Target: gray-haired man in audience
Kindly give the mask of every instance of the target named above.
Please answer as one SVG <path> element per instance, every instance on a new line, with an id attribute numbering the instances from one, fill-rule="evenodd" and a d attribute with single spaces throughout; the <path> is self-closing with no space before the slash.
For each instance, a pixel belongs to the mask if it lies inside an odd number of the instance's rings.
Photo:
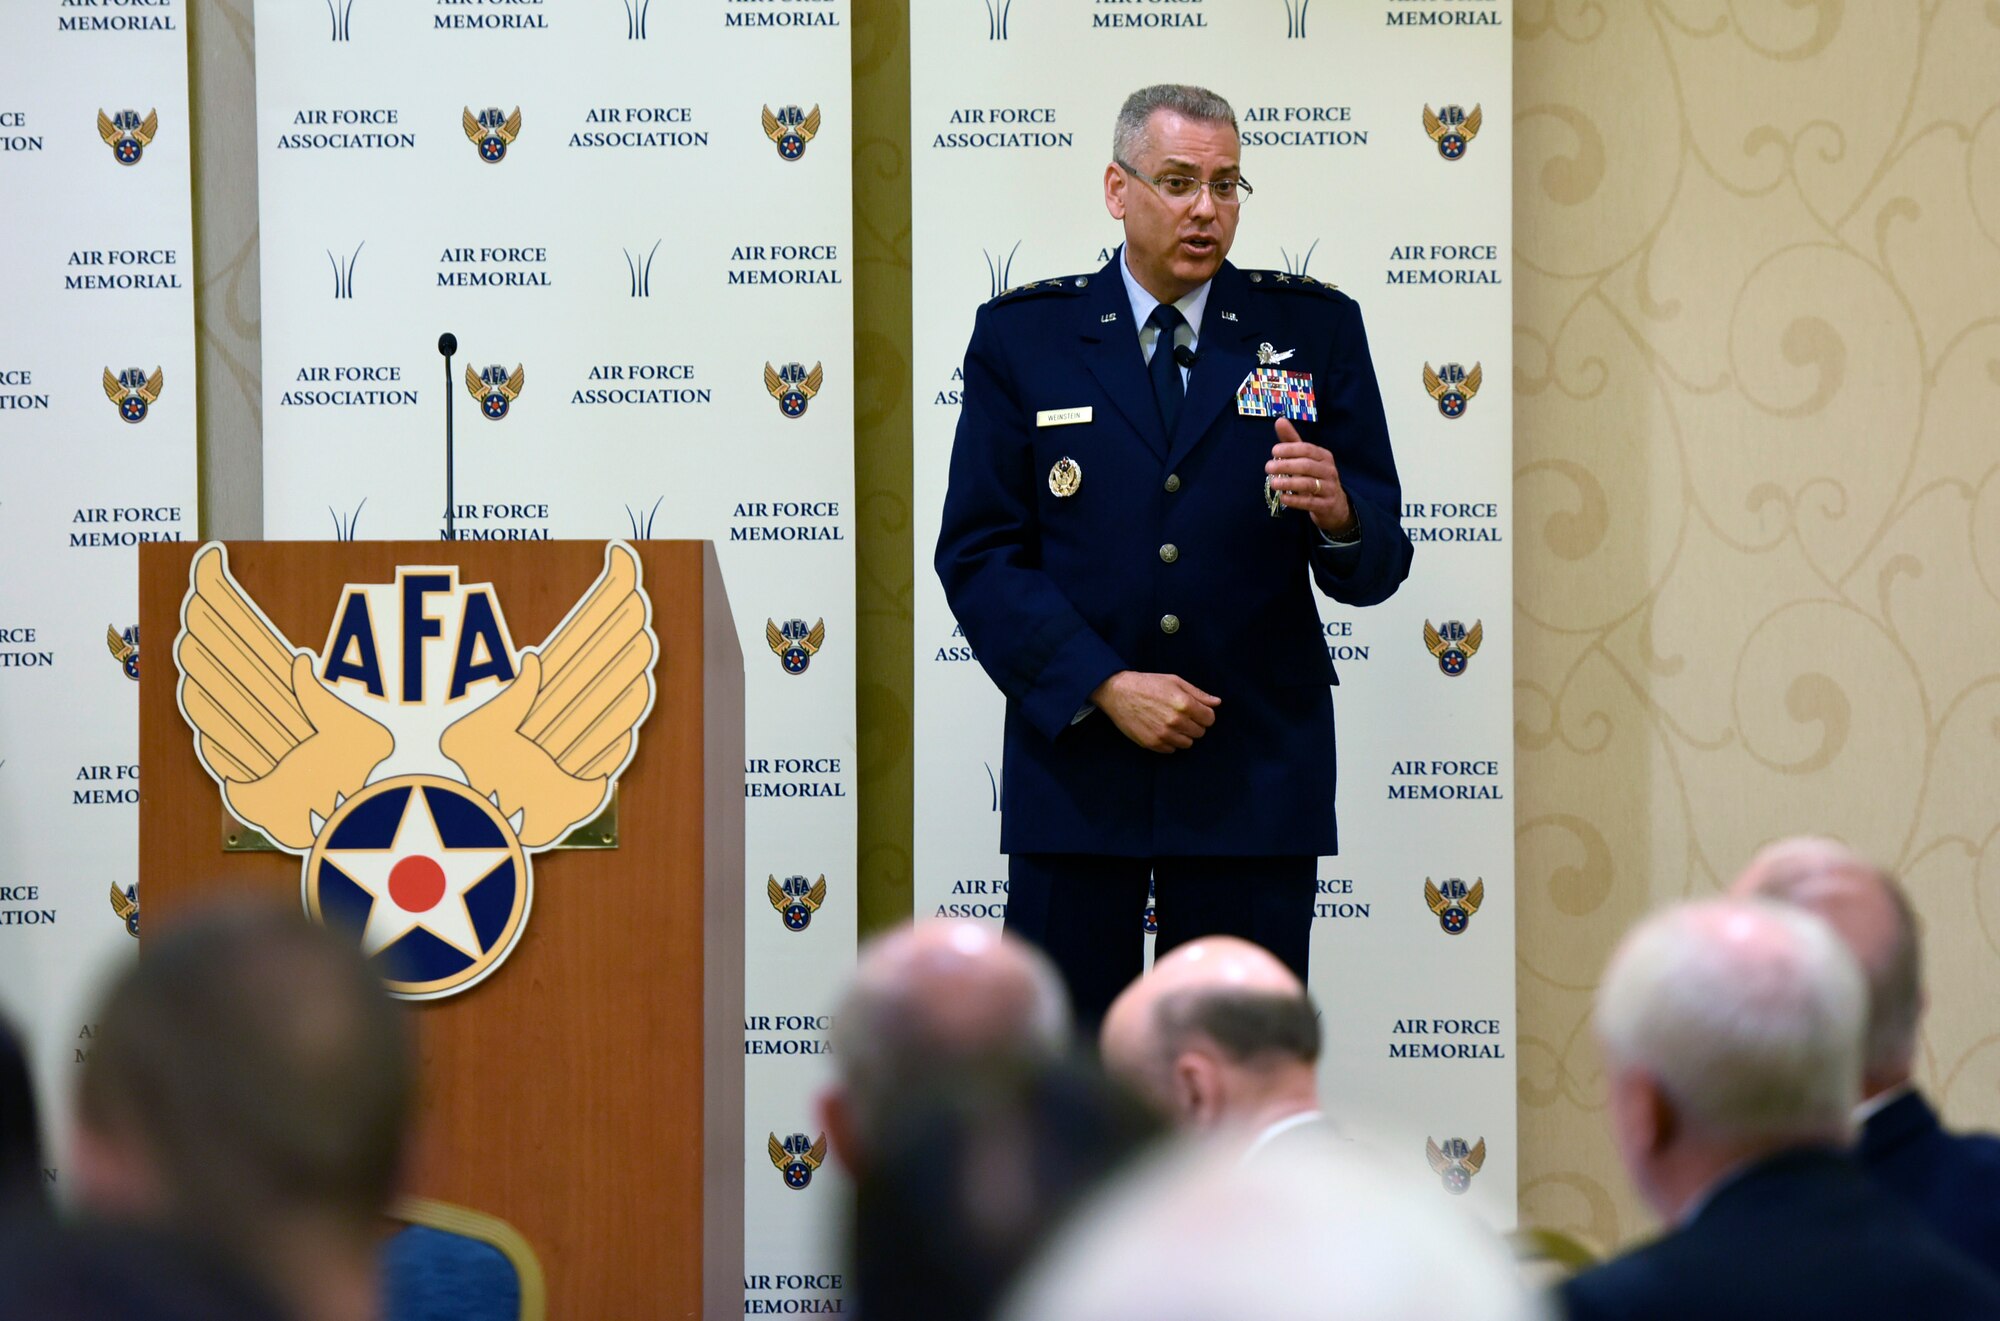
<path id="1" fill-rule="evenodd" d="M 1668 1227 L 1662 1238 L 1569 1281 L 1562 1291 L 1572 1319 L 1698 1317 L 1708 1321 L 1764 1321 L 1780 1315 L 1827 1321 L 1876 1321 L 1889 1316 L 1959 1321 L 2000 1316 L 2000 1287 L 1842 1156 L 1860 1092 L 1866 992 L 1857 963 L 1824 921 L 1795 909 L 1761 901 L 1717 900 L 1673 908 L 1643 921 L 1618 948 L 1598 990 L 1595 1021 L 1609 1076 L 1609 1110 L 1615 1143 L 1635 1186 Z"/>
<path id="2" fill-rule="evenodd" d="M 1926 1005 L 1917 922 L 1909 900 L 1894 877 L 1835 840 L 1797 836 L 1761 850 L 1734 885 L 1734 894 L 1762 896 L 1801 907 L 1826 920 L 1854 954 L 1866 978 L 1869 1002 L 1863 1066 L 1863 1099 L 1855 1115 L 1861 1127 L 1855 1158 L 1874 1179 L 1911 1204 L 1939 1235 L 2000 1276 L 2000 1137 L 1947 1132 L 1913 1080 L 1920 1018 Z"/>

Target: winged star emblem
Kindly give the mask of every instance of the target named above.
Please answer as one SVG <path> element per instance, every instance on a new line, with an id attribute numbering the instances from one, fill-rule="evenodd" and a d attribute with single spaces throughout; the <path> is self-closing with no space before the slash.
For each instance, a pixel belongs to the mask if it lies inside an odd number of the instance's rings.
<path id="1" fill-rule="evenodd" d="M 1452 935 L 1461 934 L 1466 930 L 1471 916 L 1476 914 L 1484 899 L 1483 879 L 1477 880 L 1469 890 L 1460 879 L 1448 879 L 1442 889 L 1426 877 L 1424 889 L 1426 902 L 1430 909 L 1439 919 L 1442 929 Z"/>
<path id="2" fill-rule="evenodd" d="M 804 1134 L 794 1134 L 781 1142 L 774 1132 L 769 1135 L 768 1153 L 773 1164 L 783 1175 L 787 1186 L 795 1191 L 802 1191 L 809 1185 L 812 1175 L 824 1162 L 828 1148 L 827 1137 L 823 1131 L 809 1147 Z"/>
<path id="3" fill-rule="evenodd" d="M 803 876 L 790 877 L 781 885 L 774 874 L 768 877 L 767 896 L 772 907 L 778 912 L 788 929 L 795 932 L 803 931 L 809 926 L 813 915 L 824 903 L 827 893 L 827 882 L 823 873 L 809 888 Z"/>
<path id="4" fill-rule="evenodd" d="M 100 109 L 97 115 L 97 128 L 103 141 L 112 148 L 115 158 L 123 165 L 137 164 L 143 155 L 143 149 L 151 143 L 158 132 L 159 120 L 156 109 L 150 110 L 142 121 L 135 110 L 122 110 L 114 116 L 108 115 Z"/>
<path id="5" fill-rule="evenodd" d="M 1441 1147 L 1432 1139 L 1426 1138 L 1426 1152 L 1431 1168 L 1440 1176 L 1446 1190 L 1455 1195 L 1464 1194 L 1469 1188 L 1472 1177 L 1478 1173 L 1486 1158 L 1486 1145 L 1482 1137 L 1469 1150 L 1462 1139 L 1451 1138 Z"/>
<path id="6" fill-rule="evenodd" d="M 822 617 L 809 630 L 801 619 L 788 620 L 782 627 L 776 621 L 767 619 L 766 641 L 769 647 L 780 659 L 787 673 L 794 675 L 803 674 L 809 666 L 810 660 L 824 644 L 827 631 Z"/>
<path id="7" fill-rule="evenodd" d="M 518 105 L 510 115 L 503 117 L 497 107 L 485 109 L 476 116 L 468 106 L 463 108 L 462 128 L 468 140 L 478 147 L 482 159 L 488 163 L 498 163 L 504 158 L 507 148 L 519 135 L 522 125 L 522 113 Z"/>
<path id="8" fill-rule="evenodd" d="M 767 136 L 776 146 L 779 156 L 788 161 L 796 161 L 803 155 L 806 145 L 813 140 L 821 126 L 821 109 L 816 103 L 810 113 L 802 112 L 797 105 L 787 105 L 774 114 L 767 104 L 762 109 L 762 127 Z"/>
<path id="9" fill-rule="evenodd" d="M 135 424 L 145 420 L 151 406 L 162 394 L 164 386 L 164 373 L 162 368 L 156 368 L 149 377 L 138 368 L 129 368 L 120 374 L 114 374 L 108 367 L 103 370 L 102 385 L 107 396 L 119 409 L 121 418 L 127 422 Z"/>
<path id="10" fill-rule="evenodd" d="M 468 365 L 465 370 L 465 384 L 470 395 L 481 403 L 483 415 L 489 420 L 499 421 L 505 417 L 510 406 L 522 393 L 525 383 L 524 365 L 518 364 L 512 373 L 507 373 L 504 368 L 496 364 L 480 372 Z"/>
<path id="11" fill-rule="evenodd" d="M 1483 378 L 1482 366 L 1476 362 L 1470 372 L 1466 372 L 1455 363 L 1447 363 L 1435 371 L 1427 361 L 1424 366 L 1423 381 L 1426 391 L 1437 403 L 1441 414 L 1448 419 L 1455 420 L 1464 414 L 1467 404 L 1479 391 Z"/>
<path id="12" fill-rule="evenodd" d="M 816 362 L 809 374 L 800 363 L 789 363 L 783 368 L 775 368 L 767 361 L 764 371 L 764 382 L 767 390 L 778 402 L 784 417 L 796 419 L 804 414 L 808 403 L 821 389 L 824 379 L 823 363 Z"/>
<path id="13" fill-rule="evenodd" d="M 194 734 L 196 751 L 232 815 L 304 861 L 303 898 L 309 916 L 354 937 L 394 995 L 435 999 L 467 988 L 500 966 L 524 929 L 533 894 L 529 854 L 549 848 L 602 810 L 636 748 L 638 728 L 652 708 L 657 645 L 636 553 L 623 542 L 612 542 L 597 580 L 541 644 L 516 649 L 491 584 L 459 583 L 456 567 L 399 567 L 391 583 L 347 585 L 322 650 L 314 653 L 287 640 L 234 578 L 222 543 L 203 545 L 193 560 L 175 648 L 179 708 Z"/>
<path id="14" fill-rule="evenodd" d="M 1426 132 L 1436 145 L 1440 155 L 1447 160 L 1455 161 L 1462 158 L 1468 145 L 1478 134 L 1483 122 L 1482 108 L 1477 104 L 1468 114 L 1458 105 L 1446 105 L 1439 111 L 1433 111 L 1427 103 L 1423 112 L 1423 125 Z"/>
<path id="15" fill-rule="evenodd" d="M 106 641 L 110 652 L 128 678 L 136 682 L 139 677 L 139 648 L 137 625 L 130 627 L 122 635 L 115 626 L 107 625 Z"/>
<path id="16" fill-rule="evenodd" d="M 1449 677 L 1458 677 L 1464 673 L 1471 657 L 1477 653 L 1483 641 L 1483 622 L 1476 620 L 1469 630 L 1459 621 L 1449 620 L 1440 626 L 1434 626 L 1426 619 L 1423 635 L 1426 648 L 1437 660 L 1441 671 Z"/>

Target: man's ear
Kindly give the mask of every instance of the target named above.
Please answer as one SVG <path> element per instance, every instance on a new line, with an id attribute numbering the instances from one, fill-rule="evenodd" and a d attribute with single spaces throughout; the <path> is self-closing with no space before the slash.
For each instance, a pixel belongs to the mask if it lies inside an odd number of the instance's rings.
<path id="1" fill-rule="evenodd" d="M 1650 1133 L 1649 1150 L 1656 1155 L 1678 1141 L 1681 1122 L 1671 1098 L 1657 1080 L 1648 1075 L 1641 1075 L 1641 1083 L 1646 1111 L 1646 1120 Z"/>
<path id="2" fill-rule="evenodd" d="M 1198 1051 L 1185 1051 L 1174 1059 L 1171 1074 L 1171 1095 L 1174 1119 L 1178 1127 L 1204 1130 L 1220 1122 L 1225 1098 L 1220 1068 L 1212 1057 Z"/>
<path id="3" fill-rule="evenodd" d="M 80 1121 L 73 1127 L 69 1140 L 65 1182 L 73 1189 L 78 1206 L 102 1218 L 127 1220 L 152 1218 L 165 1210 L 159 1175 L 139 1141 L 132 1136 L 106 1132 Z"/>
<path id="4" fill-rule="evenodd" d="M 1125 198 L 1126 177 L 1121 169 L 1115 162 L 1107 165 L 1104 178 L 1104 194 L 1107 211 L 1115 219 L 1124 220 L 1126 207 Z"/>
<path id="5" fill-rule="evenodd" d="M 839 1165 L 851 1176 L 857 1176 L 866 1159 L 858 1132 L 858 1126 L 850 1097 L 844 1088 L 836 1084 L 822 1089 L 815 1098 L 814 1107 L 819 1127 L 827 1134 L 832 1154 Z"/>

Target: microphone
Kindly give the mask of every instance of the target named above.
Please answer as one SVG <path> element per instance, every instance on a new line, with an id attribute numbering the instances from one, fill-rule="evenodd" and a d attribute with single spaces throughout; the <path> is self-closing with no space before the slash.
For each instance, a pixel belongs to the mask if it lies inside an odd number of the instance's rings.
<path id="1" fill-rule="evenodd" d="M 1177 365 L 1184 369 L 1193 369 L 1197 362 L 1198 356 L 1195 350 L 1187 344 L 1176 343 L 1172 349 L 1173 358 Z"/>
<path id="2" fill-rule="evenodd" d="M 445 446 L 446 452 L 446 496 L 445 527 L 446 541 L 455 541 L 455 509 L 453 431 L 453 381 L 451 367 L 451 358 L 458 346 L 455 334 L 446 331 L 438 338 L 438 350 L 444 359 Z"/>

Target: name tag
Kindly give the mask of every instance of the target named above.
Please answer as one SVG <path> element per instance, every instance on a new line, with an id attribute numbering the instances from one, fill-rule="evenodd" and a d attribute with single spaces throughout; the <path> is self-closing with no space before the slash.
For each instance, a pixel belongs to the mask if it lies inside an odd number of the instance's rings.
<path id="1" fill-rule="evenodd" d="M 1238 415 L 1258 417 L 1284 417 L 1292 420 L 1317 421 L 1316 403 L 1311 373 L 1294 372 L 1275 367 L 1260 367 L 1248 374 L 1239 387 L 1236 398 Z"/>
<path id="2" fill-rule="evenodd" d="M 1092 420 L 1093 409 L 1090 405 L 1060 409 L 1042 410 L 1036 414 L 1036 427 L 1051 427 L 1087 423 Z"/>

